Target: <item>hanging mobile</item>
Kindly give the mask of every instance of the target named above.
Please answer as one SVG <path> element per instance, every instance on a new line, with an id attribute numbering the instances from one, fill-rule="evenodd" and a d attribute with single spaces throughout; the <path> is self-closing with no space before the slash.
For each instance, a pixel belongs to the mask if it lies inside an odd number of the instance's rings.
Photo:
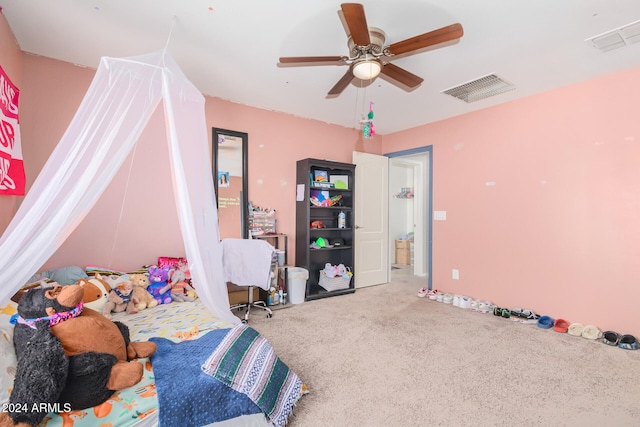
<path id="1" fill-rule="evenodd" d="M 373 108 L 373 102 L 370 102 L 370 108 L 369 112 L 367 116 L 367 120 L 363 120 L 364 124 L 363 133 L 364 139 L 367 140 L 371 138 L 375 133 L 374 125 L 373 120 L 374 115 Z"/>

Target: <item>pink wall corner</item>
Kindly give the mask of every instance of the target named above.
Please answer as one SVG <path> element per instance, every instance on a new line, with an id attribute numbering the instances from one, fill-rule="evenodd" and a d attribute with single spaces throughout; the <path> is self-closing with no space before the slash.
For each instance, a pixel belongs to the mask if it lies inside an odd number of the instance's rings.
<path id="1" fill-rule="evenodd" d="M 18 89 L 22 89 L 22 54 L 14 35 L 8 23 L 4 14 L 0 8 L 0 65 L 12 82 Z M 21 196 L 0 196 L 0 234 L 4 231 L 15 214 L 22 198 Z M 21 108 L 22 100 L 20 95 L 19 100 L 19 108 Z"/>
<path id="2" fill-rule="evenodd" d="M 640 124 L 635 114 L 635 101 L 640 95 L 640 67 L 384 137 L 383 146 L 397 150 L 433 144 L 433 209 L 447 211 L 447 220 L 433 222 L 433 288 L 493 301 L 498 306 L 527 308 L 557 318 L 640 335 L 640 319 L 637 315 L 637 303 L 640 299 L 640 231 L 638 216 L 640 209 L 640 169 L 636 166 L 640 153 Z M 459 269 L 460 280 L 452 280 L 452 269 Z"/>

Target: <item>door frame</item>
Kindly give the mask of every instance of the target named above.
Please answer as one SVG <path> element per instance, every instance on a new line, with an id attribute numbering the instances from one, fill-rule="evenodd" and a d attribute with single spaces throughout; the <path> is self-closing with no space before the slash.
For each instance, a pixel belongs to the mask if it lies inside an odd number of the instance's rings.
<path id="1" fill-rule="evenodd" d="M 426 187 L 428 192 L 427 196 L 427 209 L 428 211 L 426 216 L 427 224 L 427 261 L 427 279 L 428 289 L 432 289 L 432 240 L 433 218 L 433 146 L 430 145 L 394 152 L 386 153 L 382 155 L 390 158 L 407 156 L 424 153 L 428 153 L 428 172 L 424 175 L 428 181 Z"/>

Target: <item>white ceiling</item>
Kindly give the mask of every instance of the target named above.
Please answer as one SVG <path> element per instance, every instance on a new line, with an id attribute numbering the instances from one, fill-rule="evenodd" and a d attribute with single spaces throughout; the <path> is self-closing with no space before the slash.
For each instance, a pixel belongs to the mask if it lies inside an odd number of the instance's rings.
<path id="1" fill-rule="evenodd" d="M 373 101 L 377 134 L 388 134 L 589 79 L 618 70 L 640 65 L 640 42 L 605 53 L 596 49 L 585 39 L 640 20 L 640 0 L 362 0 L 368 25 L 384 29 L 388 45 L 457 22 L 461 23 L 465 33 L 458 43 L 394 59 L 393 63 L 423 78 L 424 82 L 412 92 L 407 92 L 380 78 L 365 88 L 350 85 L 338 98 L 327 98 L 327 93 L 347 70 L 346 66 L 277 67 L 280 56 L 321 56 L 348 55 L 345 31 L 337 14 L 341 2 L 321 0 L 0 0 L 0 5 L 23 51 L 97 69 L 100 56 L 127 57 L 167 48 L 187 76 L 204 94 L 244 104 L 357 129 Z M 468 104 L 440 92 L 493 72 L 515 85 L 516 90 Z"/>

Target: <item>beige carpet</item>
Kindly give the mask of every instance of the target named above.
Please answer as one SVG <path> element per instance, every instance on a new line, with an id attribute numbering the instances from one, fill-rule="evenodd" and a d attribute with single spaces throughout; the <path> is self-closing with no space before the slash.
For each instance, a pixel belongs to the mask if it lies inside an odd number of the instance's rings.
<path id="1" fill-rule="evenodd" d="M 248 323 L 270 340 L 283 361 L 297 373 L 310 390 L 299 402 L 290 421 L 289 427 L 343 426 L 640 426 L 640 351 L 629 351 L 581 338 L 451 306 L 415 296 L 422 283 L 408 277 L 391 283 L 358 290 L 353 294 L 307 302 L 276 311 L 270 320 L 262 312 L 253 312 Z"/>

